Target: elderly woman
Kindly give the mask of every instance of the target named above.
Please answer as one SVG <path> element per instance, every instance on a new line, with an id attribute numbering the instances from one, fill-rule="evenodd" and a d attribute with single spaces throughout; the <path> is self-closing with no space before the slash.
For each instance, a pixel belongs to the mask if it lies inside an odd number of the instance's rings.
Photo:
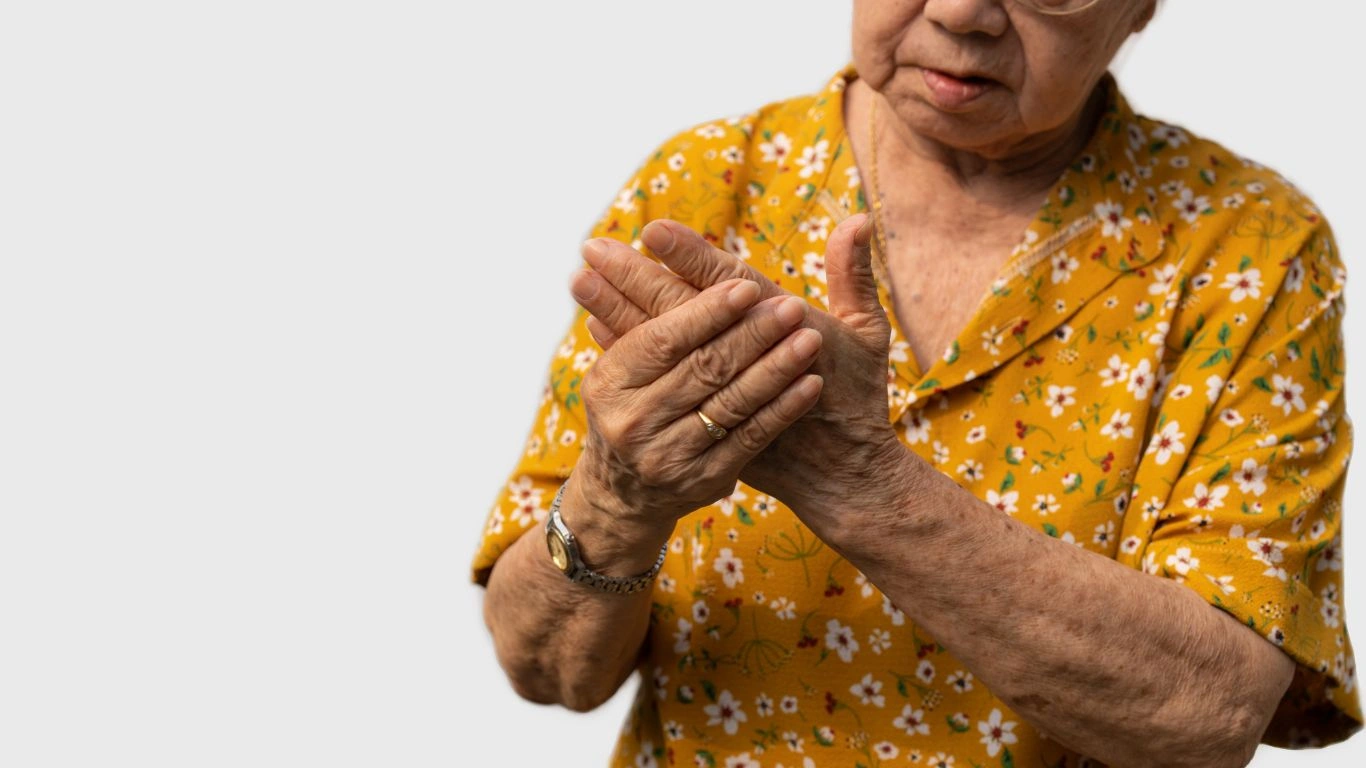
<path id="1" fill-rule="evenodd" d="M 1244 766 L 1259 743 L 1309 746 L 1344 739 L 1361 721 L 1355 666 L 1342 615 L 1341 500 L 1351 437 L 1342 393 L 1342 261 L 1315 206 L 1276 174 L 1179 128 L 1134 115 L 1106 69 L 1122 42 L 1151 20 L 1156 0 L 855 0 L 852 63 L 818 93 L 684 131 L 657 149 L 596 226 L 571 289 L 583 309 L 551 366 L 547 393 L 525 452 L 490 517 L 474 567 L 500 661 L 521 696 L 586 711 L 606 700 L 637 667 L 645 677 L 612 761 L 615 766 L 879 766 L 907 760 L 935 766 Z"/>

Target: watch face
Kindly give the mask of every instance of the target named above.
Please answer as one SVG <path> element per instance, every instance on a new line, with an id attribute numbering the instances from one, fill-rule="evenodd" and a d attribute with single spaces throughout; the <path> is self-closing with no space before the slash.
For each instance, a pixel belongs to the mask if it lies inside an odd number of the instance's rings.
<path id="1" fill-rule="evenodd" d="M 569 568 L 570 564 L 570 560 L 568 552 L 563 541 L 555 532 L 552 531 L 547 533 L 547 542 L 549 551 L 553 562 L 562 572 L 566 572 Z"/>

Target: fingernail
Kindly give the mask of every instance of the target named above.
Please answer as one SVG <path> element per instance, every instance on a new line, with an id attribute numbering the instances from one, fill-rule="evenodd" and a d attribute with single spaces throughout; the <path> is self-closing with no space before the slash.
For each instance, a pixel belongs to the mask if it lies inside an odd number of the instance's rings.
<path id="1" fill-rule="evenodd" d="M 606 245 L 602 242 L 602 238 L 595 238 L 584 241 L 582 248 L 586 258 L 592 257 L 590 261 L 594 259 L 599 260 L 603 259 L 607 252 Z"/>
<path id="2" fill-rule="evenodd" d="M 594 298 L 600 290 L 600 286 L 597 280 L 590 276 L 589 272 L 583 271 L 579 271 L 571 281 L 571 293 L 579 301 L 588 301 Z"/>
<path id="3" fill-rule="evenodd" d="M 812 355 L 819 349 L 822 339 L 820 332 L 814 329 L 807 328 L 799 331 L 795 334 L 792 344 L 792 348 L 799 356 L 804 357 Z"/>
<path id="4" fill-rule="evenodd" d="M 790 296 L 781 300 L 774 311 L 777 319 L 785 325 L 794 325 L 804 317 L 806 302 L 795 296 Z"/>
<path id="5" fill-rule="evenodd" d="M 867 247 L 871 241 L 873 230 L 874 221 L 872 215 L 866 215 L 865 220 L 856 232 L 854 238 L 854 243 L 860 247 Z"/>
<path id="6" fill-rule="evenodd" d="M 673 233 L 665 226 L 659 225 L 652 227 L 648 227 L 641 235 L 643 241 L 656 255 L 665 255 L 672 251 L 676 243 L 676 239 Z"/>
<path id="7" fill-rule="evenodd" d="M 731 289 L 727 295 L 727 301 L 730 306 L 735 309 L 742 309 L 751 305 L 758 296 L 759 292 L 759 286 L 755 283 L 748 280 L 744 280 L 738 285 Z"/>

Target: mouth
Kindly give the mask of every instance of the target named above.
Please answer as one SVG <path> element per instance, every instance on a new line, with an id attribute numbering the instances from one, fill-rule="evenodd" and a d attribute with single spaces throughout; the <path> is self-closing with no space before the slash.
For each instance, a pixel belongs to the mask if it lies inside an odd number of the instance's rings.
<path id="1" fill-rule="evenodd" d="M 922 77 L 932 100 L 940 107 L 946 109 L 956 109 L 964 107 L 976 100 L 993 88 L 1000 85 L 998 81 L 984 76 L 968 73 L 956 74 L 926 67 L 920 67 Z"/>

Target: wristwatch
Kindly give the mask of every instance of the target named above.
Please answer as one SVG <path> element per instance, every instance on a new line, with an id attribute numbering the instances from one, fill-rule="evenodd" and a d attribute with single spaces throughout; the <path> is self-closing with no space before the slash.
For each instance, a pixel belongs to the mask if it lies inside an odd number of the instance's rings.
<path id="1" fill-rule="evenodd" d="M 560 514 L 560 507 L 567 482 L 558 489 L 550 508 L 546 524 L 546 539 L 551 559 L 555 566 L 573 582 L 587 585 L 597 590 L 611 593 L 628 594 L 640 591 L 650 584 L 661 568 L 667 552 L 667 544 L 661 546 L 658 558 L 648 571 L 633 577 L 613 577 L 598 573 L 587 566 L 582 558 L 574 535 L 565 524 Z"/>

